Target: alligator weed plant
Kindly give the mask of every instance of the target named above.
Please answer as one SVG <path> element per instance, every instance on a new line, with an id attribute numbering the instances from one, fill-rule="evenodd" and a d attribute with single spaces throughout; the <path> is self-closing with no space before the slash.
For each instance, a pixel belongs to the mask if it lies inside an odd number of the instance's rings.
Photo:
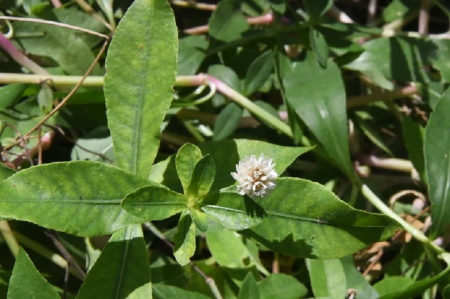
<path id="1" fill-rule="evenodd" d="M 10 1 L 0 4 L 2 12 L 0 94 L 1 161 L 0 166 L 0 296 L 10 298 L 245 298 L 446 298 L 450 296 L 449 207 L 450 94 L 446 89 L 450 81 L 448 30 L 449 6 L 439 1 L 344 1 L 222 0 L 217 2 L 149 0 L 68 2 L 50 1 Z"/>

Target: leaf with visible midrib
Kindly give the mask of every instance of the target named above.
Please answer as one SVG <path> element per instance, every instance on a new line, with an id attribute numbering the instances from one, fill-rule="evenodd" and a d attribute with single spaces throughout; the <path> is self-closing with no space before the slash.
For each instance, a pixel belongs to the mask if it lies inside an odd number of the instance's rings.
<path id="1" fill-rule="evenodd" d="M 330 61 L 327 64 L 327 68 L 320 67 L 316 61 L 314 53 L 308 52 L 305 60 L 295 65 L 283 78 L 283 83 L 288 104 L 294 109 L 296 114 L 300 117 L 323 146 L 334 163 L 348 176 L 353 177 L 354 173 L 350 159 L 350 155 L 348 143 L 348 137 L 345 88 L 341 76 L 340 71 L 336 64 Z M 326 82 L 326 84 L 317 84 L 317 82 Z"/>
<path id="2" fill-rule="evenodd" d="M 118 165 L 123 169 L 147 178 L 159 145 L 160 126 L 173 98 L 173 87 L 177 70 L 177 29 L 172 11 L 167 1 L 157 0 L 136 0 L 127 11 L 118 26 L 108 51 L 108 55 L 106 60 L 105 93 L 108 121 Z"/>
<path id="3" fill-rule="evenodd" d="M 428 180 L 428 185 L 431 203 L 432 235 L 435 237 L 442 233 L 450 223 L 450 186 L 449 182 L 450 178 L 450 134 L 449 136 L 450 120 L 448 113 L 450 110 L 450 94 L 446 93 L 438 103 L 435 108 L 434 112 L 431 114 L 430 119 L 425 130 L 425 138 L 424 147 L 426 175 Z"/>
<path id="4" fill-rule="evenodd" d="M 298 257 L 319 258 L 323 259 L 338 258 L 352 253 L 370 244 L 387 238 L 399 228 L 395 221 L 384 215 L 370 213 L 355 209 L 339 199 L 331 192 L 321 185 L 307 180 L 292 178 L 283 178 L 276 180 L 276 188 L 263 200 L 258 201 L 267 213 L 267 218 L 260 224 L 249 230 L 243 231 L 244 235 L 252 237 L 270 249 L 282 253 Z"/>
<path id="5" fill-rule="evenodd" d="M 104 235 L 115 231 L 120 228 L 130 224 L 140 223 L 139 219 L 125 212 L 120 205 L 122 199 L 129 193 L 141 187 L 158 184 L 140 178 L 115 167 L 96 162 L 83 161 L 46 164 L 26 169 L 17 173 L 0 183 L 0 216 L 31 222 L 47 228 L 65 232 L 80 236 L 87 236 Z"/>
<path id="6" fill-rule="evenodd" d="M 133 225 L 122 229 L 113 234 L 105 248 L 89 272 L 78 293 L 77 299 L 104 298 L 125 298 L 136 289 L 150 282 L 150 274 L 147 254 L 147 250 L 140 225 Z"/>

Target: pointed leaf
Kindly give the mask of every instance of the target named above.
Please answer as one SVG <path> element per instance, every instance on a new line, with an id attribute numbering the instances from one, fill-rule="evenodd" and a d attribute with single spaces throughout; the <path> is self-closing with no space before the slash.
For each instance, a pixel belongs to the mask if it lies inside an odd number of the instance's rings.
<path id="1" fill-rule="evenodd" d="M 321 258 L 321 259 L 338 258 L 352 253 L 374 242 L 388 238 L 398 229 L 398 224 L 387 216 L 356 210 L 338 198 L 331 192 L 321 185 L 310 181 L 294 178 L 281 178 L 276 181 L 277 185 L 265 199 L 260 201 L 268 216 L 262 223 L 249 230 L 243 231 L 244 235 L 252 237 L 270 249 L 282 253 L 298 257 Z"/>
<path id="2" fill-rule="evenodd" d="M 148 221 L 158 220 L 162 220 L 174 215 L 187 209 L 187 198 L 180 194 L 172 191 L 164 187 L 152 186 L 141 188 L 127 195 L 122 203 L 122 207 L 131 214 Z"/>
<path id="3" fill-rule="evenodd" d="M 232 230 L 241 230 L 249 228 L 261 223 L 266 215 L 264 210 L 259 205 L 249 198 L 245 197 L 233 192 L 222 192 L 220 193 L 210 194 L 204 201 L 205 205 L 201 207 L 204 212 L 224 226 Z"/>
<path id="4" fill-rule="evenodd" d="M 450 127 L 450 119 L 447 112 L 450 111 L 450 94 L 447 92 L 447 96 L 443 96 L 436 106 L 434 111 L 431 115 L 425 131 L 425 140 L 424 147 L 426 175 L 427 175 L 430 199 L 431 203 L 432 235 L 435 237 L 444 232 L 450 223 L 450 184 L 448 183 L 450 180 L 450 136 L 447 131 Z"/>
<path id="5" fill-rule="evenodd" d="M 53 288 L 42 276 L 35 267 L 30 259 L 24 250 L 20 247 L 18 254 L 12 273 L 9 283 L 9 285 L 7 297 L 11 299 L 34 298 L 60 298 L 59 296 Z"/>
<path id="6" fill-rule="evenodd" d="M 316 55 L 317 61 L 320 65 L 321 67 L 325 68 L 327 67 L 327 63 L 329 52 L 328 46 L 326 41 L 322 33 L 318 30 L 312 26 L 311 25 L 309 32 L 311 46 L 313 50 Z"/>
<path id="7" fill-rule="evenodd" d="M 246 95 L 250 95 L 260 89 L 269 78 L 272 72 L 273 68 L 273 63 L 274 55 L 272 50 L 268 50 L 255 59 L 251 64 L 247 72 L 244 83 L 244 90 Z"/>
<path id="8" fill-rule="evenodd" d="M 150 281 L 150 276 L 149 265 L 147 255 L 147 250 L 140 225 L 133 225 L 121 229 L 113 234 L 105 248 L 88 274 L 81 287 L 76 299 L 91 298 L 125 298 L 129 295 L 136 289 L 146 284 Z"/>
<path id="9" fill-rule="evenodd" d="M 198 161 L 194 168 L 188 189 L 187 196 L 190 198 L 196 198 L 196 202 L 200 203 L 203 197 L 207 195 L 214 181 L 215 173 L 215 166 L 213 158 L 209 155 L 207 155 Z"/>
<path id="10" fill-rule="evenodd" d="M 213 140 L 221 140 L 226 138 L 233 133 L 238 126 L 241 119 L 244 111 L 242 107 L 231 101 L 219 114 L 214 124 L 214 131 Z"/>
<path id="11" fill-rule="evenodd" d="M 133 175 L 117 168 L 100 163 L 87 161 L 68 162 L 47 164 L 26 169 L 19 172 L 0 183 L 0 216 L 32 222 L 44 227 L 81 236 L 105 235 L 127 225 L 141 222 L 140 220 L 124 211 L 120 205 L 121 200 L 129 193 L 141 187 L 156 184 Z"/>
<path id="12" fill-rule="evenodd" d="M 323 146 L 330 157 L 343 172 L 347 175 L 353 178 L 354 174 L 351 163 L 348 142 L 347 116 L 346 113 L 346 98 L 344 86 L 339 69 L 336 64 L 330 61 L 325 69 L 319 66 L 316 61 L 314 53 L 309 52 L 305 60 L 295 65 L 292 69 L 283 79 L 288 104 L 294 109 L 297 114 L 304 122 Z M 317 82 L 327 82 L 326 85 L 317 84 Z"/>
<path id="13" fill-rule="evenodd" d="M 172 100 L 174 83 L 177 70 L 177 29 L 172 11 L 167 1 L 157 0 L 136 0 L 127 11 L 117 28 L 109 48 L 106 62 L 105 93 L 108 120 L 118 165 L 122 168 L 143 177 L 148 177 L 150 169 L 159 146 L 160 126 Z"/>
<path id="14" fill-rule="evenodd" d="M 175 245 L 174 250 L 174 255 L 178 263 L 183 266 L 190 262 L 190 258 L 194 255 L 196 246 L 195 233 L 195 226 L 189 214 L 185 212 L 182 214 L 177 227 L 177 231 L 174 237 L 174 241 Z"/>
<path id="15" fill-rule="evenodd" d="M 187 193 L 189 184 L 191 180 L 192 174 L 197 163 L 202 157 L 202 154 L 199 148 L 191 143 L 187 143 L 179 149 L 175 160 L 177 172 L 183 187 L 185 194 Z"/>
<path id="16" fill-rule="evenodd" d="M 261 299 L 260 294 L 258 286 L 254 277 L 250 271 L 245 278 L 242 284 L 241 288 L 239 292 L 238 299 Z"/>

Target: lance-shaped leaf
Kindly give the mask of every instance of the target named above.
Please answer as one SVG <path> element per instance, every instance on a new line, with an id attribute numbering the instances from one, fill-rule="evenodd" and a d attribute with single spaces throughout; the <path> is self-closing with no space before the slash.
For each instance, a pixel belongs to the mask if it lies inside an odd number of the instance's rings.
<path id="1" fill-rule="evenodd" d="M 121 200 L 129 193 L 141 187 L 156 184 L 114 167 L 102 163 L 83 161 L 54 163 L 30 168 L 17 173 L 0 183 L 0 216 L 32 222 L 44 227 L 81 236 L 92 236 L 109 234 L 127 225 L 141 222 L 140 220 L 124 211 L 120 205 Z"/>
<path id="2" fill-rule="evenodd" d="M 105 93 L 108 121 L 118 164 L 121 168 L 147 178 L 159 145 L 160 125 L 171 103 L 177 67 L 177 31 L 173 14 L 168 2 L 161 0 L 136 0 L 127 11 L 117 28 L 109 48 L 106 62 Z"/>
<path id="3" fill-rule="evenodd" d="M 190 198 L 196 198 L 196 202 L 201 202 L 202 198 L 207 195 L 214 181 L 215 173 L 215 166 L 214 161 L 210 155 L 207 155 L 197 162 L 193 171 L 190 183 L 187 192 L 187 196 Z"/>
<path id="4" fill-rule="evenodd" d="M 20 247 L 18 254 L 12 273 L 9 283 L 7 298 L 15 299 L 26 298 L 60 298 L 60 297 L 53 288 L 42 276 L 35 267 L 30 259 L 24 250 Z"/>
<path id="5" fill-rule="evenodd" d="M 327 68 L 323 68 L 316 63 L 315 55 L 309 51 L 305 60 L 295 65 L 289 73 L 287 73 L 283 79 L 287 104 L 291 106 L 323 146 L 334 163 L 347 175 L 351 177 L 354 176 L 353 169 L 351 164 L 348 143 L 348 137 L 345 90 L 339 68 L 331 61 L 327 63 Z M 325 84 L 317 84 L 317 82 L 328 82 Z"/>
<path id="6" fill-rule="evenodd" d="M 187 199 L 185 196 L 170 190 L 164 187 L 156 186 L 150 186 L 141 188 L 127 195 L 122 203 L 122 207 L 129 213 L 138 217 L 149 221 L 158 220 L 162 220 L 174 215 L 187 209 Z"/>
<path id="7" fill-rule="evenodd" d="M 175 248 L 174 249 L 174 255 L 178 263 L 183 266 L 190 262 L 190 258 L 194 255 L 196 246 L 195 241 L 195 226 L 190 215 L 186 212 L 181 215 L 181 216 L 177 226 L 177 231 L 174 237 Z"/>
<path id="8" fill-rule="evenodd" d="M 387 216 L 356 210 L 338 198 L 331 192 L 319 184 L 305 180 L 293 178 L 283 178 L 277 180 L 275 189 L 265 198 L 259 202 L 267 213 L 267 218 L 260 224 L 249 230 L 243 231 L 244 235 L 252 237 L 270 249 L 282 253 L 298 257 L 319 258 L 323 259 L 338 258 L 353 253 L 367 245 L 390 237 L 399 226 Z"/>
<path id="9" fill-rule="evenodd" d="M 254 226 L 262 222 L 264 217 L 266 216 L 264 209 L 248 197 L 244 197 L 234 192 L 222 192 L 208 195 L 204 200 L 204 204 L 201 208 L 204 212 L 224 226 L 232 230 L 243 230 Z"/>
<path id="10" fill-rule="evenodd" d="M 450 223 L 450 134 L 449 136 L 450 120 L 448 114 L 450 107 L 450 93 L 445 93 L 448 95 L 443 97 L 436 106 L 434 111 L 431 115 L 425 131 L 425 141 L 424 146 L 426 175 L 427 175 L 431 205 L 432 235 L 435 237 L 444 231 Z"/>
<path id="11" fill-rule="evenodd" d="M 122 229 L 113 234 L 113 235 L 90 271 L 82 285 L 77 296 L 78 299 L 89 298 L 125 298 L 136 289 L 146 284 L 150 281 L 150 275 L 146 245 L 143 236 L 141 227 L 137 225 L 133 225 Z"/>
<path id="12" fill-rule="evenodd" d="M 187 143 L 179 149 L 175 159 L 176 168 L 178 175 L 183 187 L 185 194 L 187 193 L 188 189 L 194 169 L 198 161 L 202 158 L 202 154 L 199 148 L 191 143 Z"/>

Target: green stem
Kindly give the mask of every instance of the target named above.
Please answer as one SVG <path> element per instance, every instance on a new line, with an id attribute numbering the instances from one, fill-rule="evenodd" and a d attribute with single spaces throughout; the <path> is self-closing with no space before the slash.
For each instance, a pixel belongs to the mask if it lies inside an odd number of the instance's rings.
<path id="1" fill-rule="evenodd" d="M 215 84 L 217 90 L 250 112 L 258 117 L 258 118 L 274 127 L 276 129 L 289 137 L 293 138 L 292 132 L 289 126 L 285 123 L 265 110 L 255 104 L 250 100 L 241 94 L 230 87 L 220 80 L 212 76 L 206 75 L 206 81 Z"/>
<path id="2" fill-rule="evenodd" d="M 441 248 L 435 244 L 429 239 L 419 230 L 414 227 L 406 221 L 393 211 L 378 197 L 377 197 L 367 185 L 363 184 L 361 190 L 363 195 L 378 209 L 384 214 L 390 217 L 399 223 L 404 229 L 406 231 L 412 235 L 416 239 L 421 242 L 427 247 L 432 250 L 437 254 L 442 255 L 446 251 Z"/>
<path id="3" fill-rule="evenodd" d="M 0 230 L 3 237 L 6 243 L 14 257 L 16 258 L 19 250 L 20 246 L 15 237 L 7 221 L 3 220 L 1 221 L 0 222 Z"/>

